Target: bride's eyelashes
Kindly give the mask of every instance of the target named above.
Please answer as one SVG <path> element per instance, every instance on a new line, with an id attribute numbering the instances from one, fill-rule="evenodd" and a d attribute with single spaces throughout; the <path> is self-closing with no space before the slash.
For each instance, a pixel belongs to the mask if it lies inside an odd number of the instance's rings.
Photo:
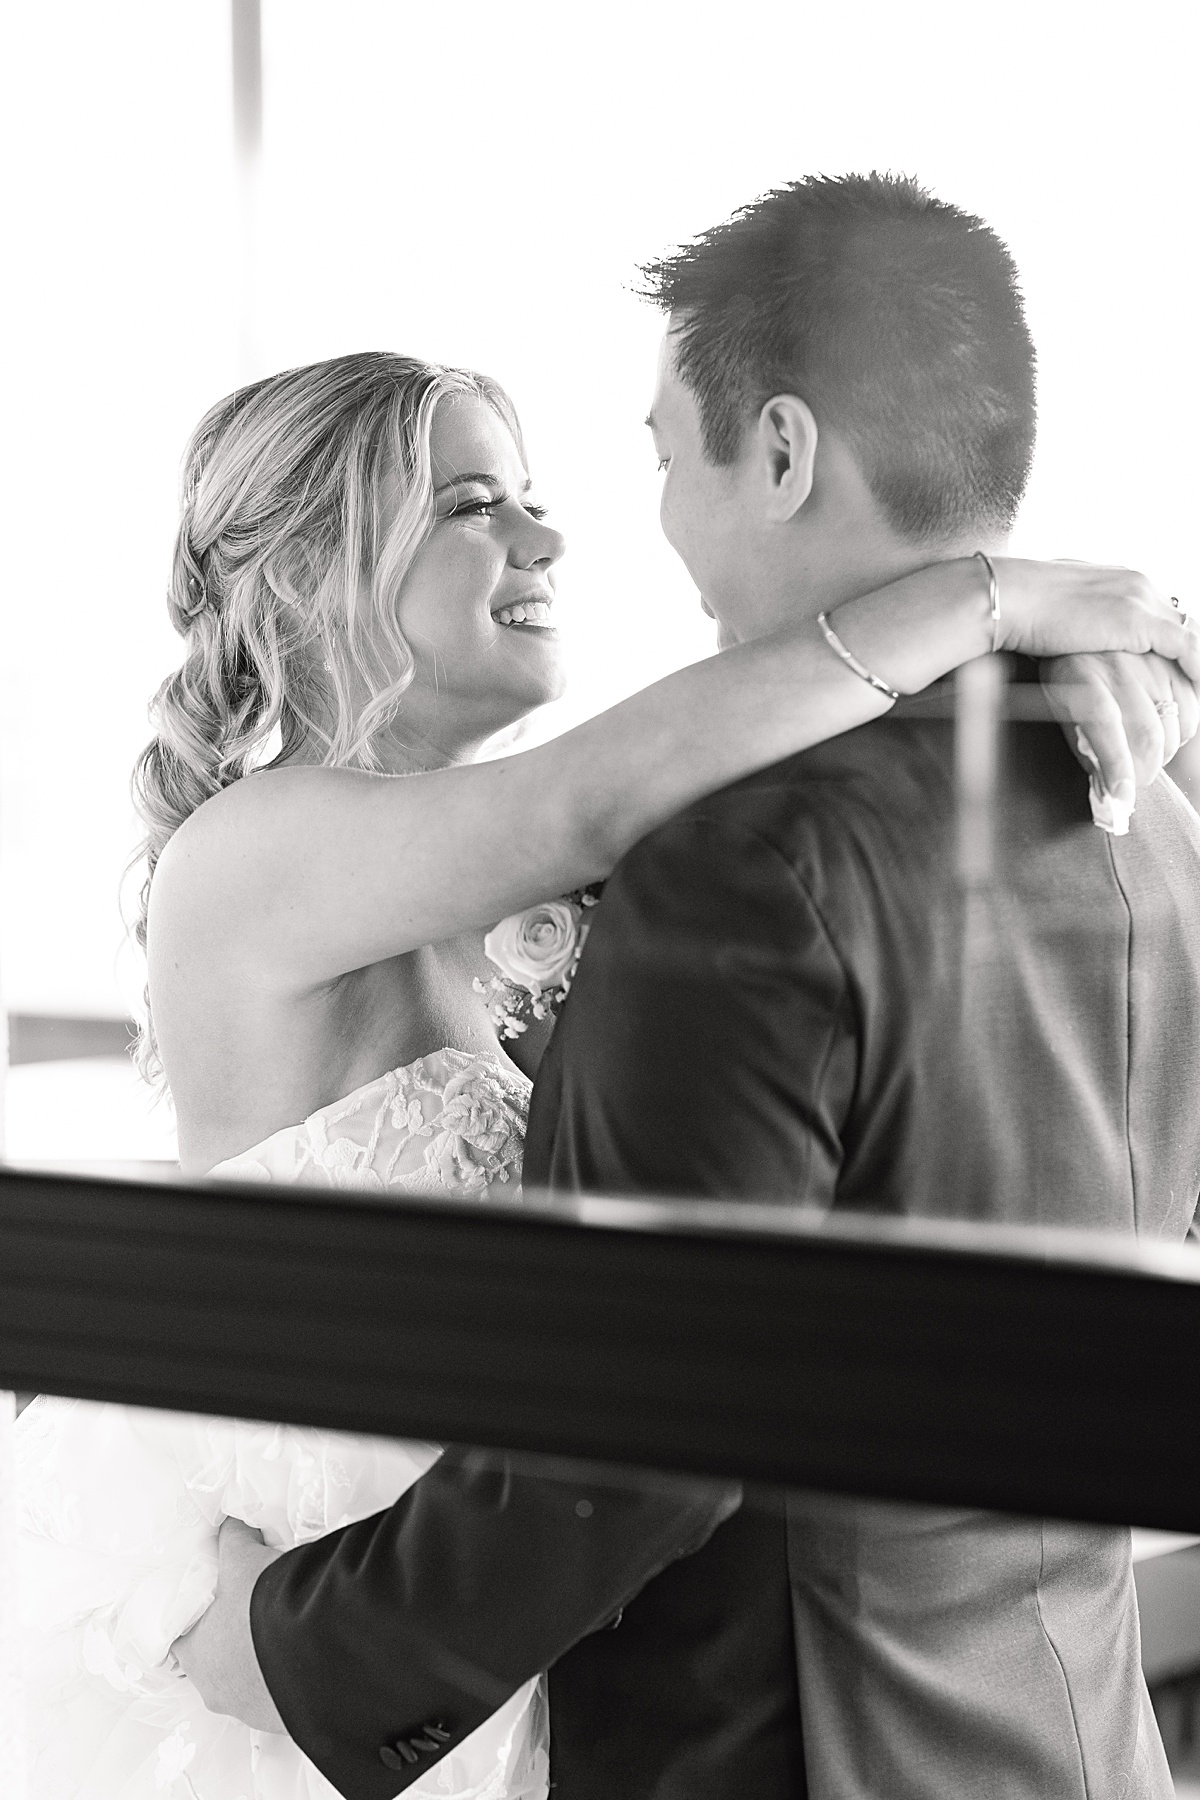
<path id="1" fill-rule="evenodd" d="M 511 496 L 503 495 L 480 497 L 465 501 L 455 506 L 443 516 L 445 520 L 468 516 L 492 517 L 500 508 L 509 503 Z M 524 511 L 531 517 L 539 522 L 547 516 L 548 509 L 542 505 L 526 501 L 521 503 Z"/>
<path id="2" fill-rule="evenodd" d="M 505 502 L 505 497 L 500 498 L 478 499 L 462 502 L 456 505 L 444 516 L 446 520 L 475 516 L 491 518 Z"/>

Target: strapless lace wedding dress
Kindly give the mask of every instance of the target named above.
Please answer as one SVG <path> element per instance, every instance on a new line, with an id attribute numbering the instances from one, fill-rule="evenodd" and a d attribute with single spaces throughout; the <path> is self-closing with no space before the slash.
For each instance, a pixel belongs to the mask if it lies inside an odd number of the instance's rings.
<path id="1" fill-rule="evenodd" d="M 291 1740 L 209 1712 L 170 1654 L 168 1646 L 203 1614 L 215 1590 L 217 1530 L 226 1515 L 244 1519 L 272 1545 L 293 1546 L 384 1509 L 436 1461 L 440 1447 L 285 1426 L 161 1412 L 41 1396 L 18 1419 L 23 1631 L 31 1800 L 336 1800 L 336 1791 Z M 374 1081 L 211 1171 L 214 1176 L 334 1187 L 519 1198 L 520 1165 L 530 1083 L 497 1057 L 443 1049 Z M 543 1685 L 534 1680 L 406 1792 L 417 1800 L 547 1800 L 548 1726 Z"/>

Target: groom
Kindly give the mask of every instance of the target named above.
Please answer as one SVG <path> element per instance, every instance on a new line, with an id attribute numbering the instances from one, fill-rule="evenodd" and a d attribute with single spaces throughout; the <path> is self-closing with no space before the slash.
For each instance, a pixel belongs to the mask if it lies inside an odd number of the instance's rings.
<path id="1" fill-rule="evenodd" d="M 1144 794 L 1130 836 L 1114 841 L 1090 824 L 1085 782 L 1054 725 L 1024 724 L 1012 734 L 993 885 L 966 896 L 955 877 L 951 725 L 914 704 L 702 802 L 637 846 L 611 879 L 533 1099 L 526 1179 L 560 1189 L 673 1192 L 1186 1234 L 1200 1181 L 1200 826 L 1166 781 Z M 586 1544 L 573 1526 L 577 1489 L 495 1459 L 451 1452 L 387 1514 L 280 1557 L 242 1545 L 225 1591 L 249 1587 L 260 1722 L 286 1727 L 350 1800 L 383 1800 L 411 1783 L 536 1669 L 550 1664 L 554 1800 L 955 1800 L 964 1795 L 1168 1798 L 1170 1782 L 1141 1677 L 1127 1532 L 790 1493 L 773 1512 L 724 1497 L 597 1491 Z M 670 315 L 651 424 L 667 469 L 662 519 L 728 644 L 820 612 L 929 561 L 1002 548 L 1026 480 L 1034 433 L 1033 356 L 1009 256 L 985 227 L 903 180 L 876 177 L 805 181 L 765 199 L 649 272 L 653 295 Z"/>
<path id="2" fill-rule="evenodd" d="M 826 1208 L 1119 1230 L 1183 1240 L 1200 1187 L 1200 823 L 1165 778 L 1145 791 L 1128 837 L 1109 837 L 1090 822 L 1086 782 L 1052 721 L 1008 727 L 991 882 L 966 890 L 957 876 L 953 722 L 926 695 L 695 805 L 636 845 L 609 879 L 574 986 L 536 1084 L 526 1147 L 525 1180 L 554 1190 L 715 1196 Z M 620 1631 L 591 1635 L 550 1669 L 553 1763 L 564 1800 L 809 1795 L 815 1800 L 950 1800 L 969 1795 L 1167 1800 L 1173 1790 L 1143 1679 L 1128 1531 L 791 1492 L 773 1517 L 747 1503 L 698 1553 L 658 1576 L 625 1610 Z M 832 609 L 932 557 L 1001 554 L 1024 489 L 1034 438 L 1034 357 L 1008 252 L 986 228 L 905 181 L 875 177 L 807 181 L 764 200 L 646 272 L 669 323 L 650 423 L 666 469 L 661 521 L 729 644 Z"/>

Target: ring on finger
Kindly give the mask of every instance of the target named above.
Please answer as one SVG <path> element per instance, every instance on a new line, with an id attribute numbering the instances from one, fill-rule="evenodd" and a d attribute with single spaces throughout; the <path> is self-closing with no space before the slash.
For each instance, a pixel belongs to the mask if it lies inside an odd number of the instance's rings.
<path id="1" fill-rule="evenodd" d="M 1172 717 L 1178 719 L 1180 711 L 1178 703 L 1173 700 L 1154 702 L 1156 713 L 1161 717 Z"/>

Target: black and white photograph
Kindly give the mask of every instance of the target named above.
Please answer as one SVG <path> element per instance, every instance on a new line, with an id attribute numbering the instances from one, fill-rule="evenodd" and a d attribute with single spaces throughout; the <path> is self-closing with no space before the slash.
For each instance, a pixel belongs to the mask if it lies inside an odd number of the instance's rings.
<path id="1" fill-rule="evenodd" d="M 1200 1800 L 1200 577 L 1197 573 L 1196 22 L 1181 8 L 1038 5 L 526 0 L 41 0 L 1 24 L 8 338 L 0 643 L 0 1796 L 7 1800 Z"/>

